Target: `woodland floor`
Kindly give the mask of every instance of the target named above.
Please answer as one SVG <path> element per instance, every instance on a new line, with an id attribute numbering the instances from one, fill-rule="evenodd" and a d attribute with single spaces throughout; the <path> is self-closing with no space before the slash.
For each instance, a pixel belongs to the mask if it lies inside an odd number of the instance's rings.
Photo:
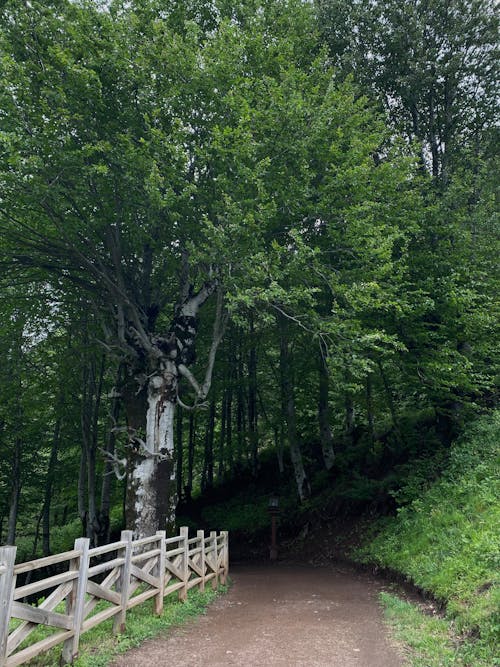
<path id="1" fill-rule="evenodd" d="M 271 565 L 252 565 L 231 566 L 230 574 L 233 585 L 227 594 L 218 598 L 205 615 L 165 636 L 147 641 L 140 647 L 129 652 L 113 663 L 114 667 L 141 667 L 175 665 L 186 667 L 218 667 L 227 666 L 252 667 L 402 667 L 404 660 L 401 650 L 390 642 L 376 595 L 385 586 L 381 580 L 345 565 L 331 565 L 319 567 L 283 564 Z"/>

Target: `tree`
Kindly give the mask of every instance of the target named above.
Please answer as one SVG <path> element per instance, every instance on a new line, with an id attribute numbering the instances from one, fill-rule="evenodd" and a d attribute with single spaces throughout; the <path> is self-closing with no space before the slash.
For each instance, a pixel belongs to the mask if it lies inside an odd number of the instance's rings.
<path id="1" fill-rule="evenodd" d="M 121 389 L 127 417 L 128 524 L 140 535 L 174 521 L 173 445 L 175 408 L 179 400 L 178 383 L 182 377 L 195 393 L 195 405 L 203 402 L 209 390 L 216 351 L 224 329 L 224 283 L 242 274 L 262 236 L 255 234 L 258 216 L 265 220 L 269 203 L 261 188 L 265 165 L 255 167 L 255 153 L 247 120 L 244 95 L 234 99 L 233 87 L 246 91 L 245 76 L 263 77 L 257 50 L 255 72 L 248 70 L 247 57 L 240 44 L 245 33 L 253 49 L 269 39 L 267 21 L 283 10 L 269 2 L 269 16 L 246 23 L 219 16 L 213 25 L 204 13 L 197 23 L 175 10 L 166 13 L 154 2 L 138 2 L 128 6 L 116 1 L 104 7 L 88 2 L 26 3 L 10 2 L 3 8 L 1 42 L 4 61 L 2 96 L 5 123 L 2 138 L 2 216 L 5 239 L 3 267 L 12 275 L 23 273 L 32 281 L 46 281 L 53 301 L 72 288 L 82 289 L 103 330 L 102 345 L 125 365 L 125 378 Z M 213 334 L 203 381 L 199 383 L 191 371 L 200 310 L 215 293 Z"/>
<path id="2" fill-rule="evenodd" d="M 490 0 L 441 0 L 431 2 L 427 0 L 378 0 L 346 2 L 342 0 L 318 0 L 317 7 L 323 33 L 335 61 L 345 73 L 352 72 L 357 81 L 373 93 L 386 108 L 396 128 L 404 133 L 409 141 L 422 143 L 422 161 L 429 166 L 434 177 L 446 180 L 464 155 L 463 146 L 476 144 L 495 125 L 498 81 L 496 64 L 498 60 L 498 20 L 495 3 Z"/>

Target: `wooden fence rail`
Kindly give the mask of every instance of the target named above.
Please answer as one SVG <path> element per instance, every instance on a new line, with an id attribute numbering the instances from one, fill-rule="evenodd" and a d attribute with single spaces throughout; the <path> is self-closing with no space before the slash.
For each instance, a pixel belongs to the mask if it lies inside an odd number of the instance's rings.
<path id="1" fill-rule="evenodd" d="M 229 567 L 228 533 L 198 531 L 196 537 L 189 539 L 188 528 L 182 527 L 178 536 L 167 538 L 164 531 L 159 531 L 153 536 L 134 541 L 132 531 L 123 531 L 119 542 L 91 549 L 87 538 L 79 538 L 71 551 L 15 565 L 16 547 L 0 547 L 0 667 L 15 667 L 62 643 L 62 664 L 70 664 L 77 657 L 80 635 L 108 619 L 113 618 L 113 632 L 118 633 L 125 631 L 126 611 L 153 597 L 154 614 L 162 614 L 164 597 L 176 592 L 180 600 L 185 600 L 189 589 L 197 586 L 203 591 L 208 581 L 215 588 L 226 581 Z M 16 587 L 16 576 L 56 565 L 59 573 Z M 41 626 L 49 629 L 43 638 L 29 641 L 30 635 Z M 28 604 L 26 600 L 43 594 L 36 605 Z"/>

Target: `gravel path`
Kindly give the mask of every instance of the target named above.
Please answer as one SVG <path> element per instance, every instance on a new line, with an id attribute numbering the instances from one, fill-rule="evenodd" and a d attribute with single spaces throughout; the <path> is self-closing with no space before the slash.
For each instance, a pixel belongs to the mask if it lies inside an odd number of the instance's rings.
<path id="1" fill-rule="evenodd" d="M 275 566 L 244 566 L 231 568 L 230 575 L 234 583 L 228 594 L 218 599 L 209 609 L 206 615 L 192 621 L 166 636 L 150 640 L 121 657 L 114 663 L 115 667 L 227 667 L 403 667 L 403 658 L 389 642 L 376 597 L 381 585 L 376 579 L 343 566 L 316 567 L 279 565 Z"/>

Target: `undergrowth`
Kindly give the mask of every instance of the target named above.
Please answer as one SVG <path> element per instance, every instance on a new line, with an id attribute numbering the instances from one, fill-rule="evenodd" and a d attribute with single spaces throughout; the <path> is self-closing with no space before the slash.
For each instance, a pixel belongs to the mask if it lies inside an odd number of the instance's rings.
<path id="1" fill-rule="evenodd" d="M 441 600 L 446 610 L 448 624 L 459 639 L 460 649 L 451 659 L 456 661 L 429 664 L 483 665 L 491 667 L 500 663 L 500 657 L 497 652 L 497 643 L 500 632 L 500 589 L 499 585 L 500 557 L 498 542 L 500 523 L 500 467 L 499 454 L 500 410 L 477 420 L 452 447 L 448 464 L 440 479 L 399 510 L 396 517 L 385 521 L 378 535 L 355 553 L 355 558 L 366 563 L 373 563 L 403 574 L 415 584 Z M 411 477 L 408 481 L 409 488 L 413 484 Z"/>

